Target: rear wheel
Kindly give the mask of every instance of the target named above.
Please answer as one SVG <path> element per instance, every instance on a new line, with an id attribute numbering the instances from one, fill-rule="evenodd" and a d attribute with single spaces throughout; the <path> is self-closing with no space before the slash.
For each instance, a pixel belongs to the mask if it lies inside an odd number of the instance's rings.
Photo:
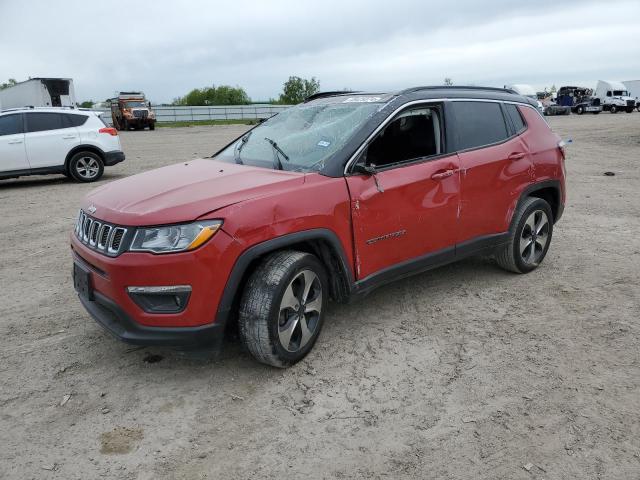
<path id="1" fill-rule="evenodd" d="M 314 255 L 297 251 L 287 250 L 274 253 L 265 258 L 248 280 L 241 301 L 239 315 L 239 331 L 242 342 L 255 359 L 263 363 L 282 368 L 287 367 L 299 361 L 307 355 L 312 348 L 321 330 L 328 294 L 327 276 L 323 267 Z"/>
<path id="2" fill-rule="evenodd" d="M 103 175 L 104 169 L 104 165 L 101 158 L 96 154 L 92 152 L 78 152 L 70 160 L 68 169 L 71 177 L 77 181 L 86 183 L 96 181 Z"/>
<path id="3" fill-rule="evenodd" d="M 508 243 L 497 252 L 495 256 L 498 265 L 506 270 L 518 273 L 527 273 L 538 267 L 545 257 L 551 242 L 553 230 L 553 216 L 550 206 L 544 199 L 529 197 L 523 201 L 514 214 L 514 219 L 510 232 Z"/>

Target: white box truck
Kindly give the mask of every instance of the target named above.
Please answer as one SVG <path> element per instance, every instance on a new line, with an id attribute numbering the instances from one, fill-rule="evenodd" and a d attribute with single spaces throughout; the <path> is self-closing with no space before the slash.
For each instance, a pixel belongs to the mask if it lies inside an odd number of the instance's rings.
<path id="1" fill-rule="evenodd" d="M 0 104 L 3 109 L 20 108 L 29 106 L 38 107 L 76 107 L 76 102 L 75 93 L 72 79 L 68 78 L 32 78 L 7 88 L 0 90 Z"/>
<path id="2" fill-rule="evenodd" d="M 630 96 L 626 86 L 622 82 L 616 81 L 609 81 L 599 80 L 597 86 L 596 85 L 595 97 L 600 99 L 603 110 L 608 111 L 612 113 L 616 113 L 620 111 L 625 111 L 629 113 L 633 112 L 636 105 L 635 99 Z"/>
<path id="3" fill-rule="evenodd" d="M 636 103 L 636 108 L 640 113 L 640 80 L 631 80 L 627 81 L 622 81 L 623 85 L 627 88 L 630 97 L 634 98 Z"/>

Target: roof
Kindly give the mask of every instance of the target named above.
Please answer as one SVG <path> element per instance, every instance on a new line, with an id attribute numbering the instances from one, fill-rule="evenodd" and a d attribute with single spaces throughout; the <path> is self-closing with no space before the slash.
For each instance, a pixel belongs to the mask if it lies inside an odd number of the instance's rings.
<path id="1" fill-rule="evenodd" d="M 382 102 L 391 97 L 405 97 L 410 100 L 449 99 L 461 98 L 482 99 L 504 101 L 514 101 L 522 103 L 532 104 L 531 99 L 522 96 L 512 90 L 503 88 L 470 86 L 421 86 L 404 89 L 400 91 L 389 93 L 353 92 L 322 92 L 311 97 L 307 101 L 337 97 L 351 96 L 356 97 L 362 96 L 375 97 L 380 97 L 380 101 Z"/>

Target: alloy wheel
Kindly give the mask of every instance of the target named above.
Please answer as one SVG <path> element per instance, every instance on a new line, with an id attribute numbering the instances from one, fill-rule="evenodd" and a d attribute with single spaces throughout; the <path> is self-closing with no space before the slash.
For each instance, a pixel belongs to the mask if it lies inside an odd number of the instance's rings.
<path id="1" fill-rule="evenodd" d="M 322 308 L 322 284 L 317 274 L 307 269 L 296 274 L 285 290 L 280 306 L 278 322 L 278 331 L 280 343 L 284 349 L 290 352 L 296 352 L 305 347 L 313 337 L 318 326 Z"/>
<path id="2" fill-rule="evenodd" d="M 527 264 L 532 265 L 538 264 L 544 256 L 546 246 L 549 240 L 550 223 L 547 214 L 542 210 L 534 210 L 528 217 L 522 230 L 520 241 L 520 252 L 522 260 Z"/>
<path id="3" fill-rule="evenodd" d="M 85 179 L 91 179 L 95 177 L 99 172 L 99 166 L 98 162 L 95 158 L 86 156 L 79 159 L 76 164 L 76 171 L 79 176 Z"/>

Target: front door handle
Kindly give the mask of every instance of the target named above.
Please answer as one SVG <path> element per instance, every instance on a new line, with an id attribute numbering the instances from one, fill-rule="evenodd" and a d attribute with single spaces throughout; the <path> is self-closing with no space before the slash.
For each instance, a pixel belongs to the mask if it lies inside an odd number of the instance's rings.
<path id="1" fill-rule="evenodd" d="M 16 140 L 12 141 L 9 141 L 8 144 L 21 144 L 24 142 L 21 140 Z"/>
<path id="2" fill-rule="evenodd" d="M 430 177 L 435 180 L 439 180 L 447 178 L 451 176 L 455 173 L 455 170 L 449 169 L 450 170 L 440 171 L 434 174 Z"/>
<path id="3" fill-rule="evenodd" d="M 517 152 L 510 154 L 508 158 L 511 160 L 516 161 L 514 160 L 519 160 L 525 157 L 525 153 L 520 152 Z"/>

